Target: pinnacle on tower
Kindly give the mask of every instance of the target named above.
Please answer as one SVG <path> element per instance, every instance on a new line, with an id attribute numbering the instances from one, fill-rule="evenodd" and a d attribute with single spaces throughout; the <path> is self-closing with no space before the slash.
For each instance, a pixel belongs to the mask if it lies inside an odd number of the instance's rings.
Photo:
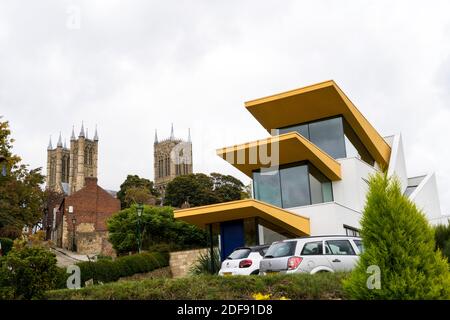
<path id="1" fill-rule="evenodd" d="M 84 138 L 85 137 L 84 128 L 84 124 L 82 121 L 81 131 L 80 129 L 79 137 L 83 137 Z"/>
<path id="2" fill-rule="evenodd" d="M 66 138 L 64 141 L 64 149 L 68 149 L 67 148 Z"/>
<path id="3" fill-rule="evenodd" d="M 77 140 L 76 139 L 74 132 L 74 125 L 73 125 L 71 137 L 71 141 Z"/>
<path id="4" fill-rule="evenodd" d="M 59 138 L 57 143 L 57 147 L 63 147 L 61 133 L 60 131 Z"/>
<path id="5" fill-rule="evenodd" d="M 52 150 L 53 149 L 52 145 L 51 134 L 49 140 L 48 150 Z"/>
<path id="6" fill-rule="evenodd" d="M 94 141 L 98 141 L 100 139 L 98 137 L 97 124 L 95 128 Z"/>
<path id="7" fill-rule="evenodd" d="M 157 131 L 155 128 L 155 133 L 154 142 L 155 144 L 159 142 L 158 141 Z"/>
<path id="8" fill-rule="evenodd" d="M 171 126 L 171 131 L 170 140 L 174 140 L 174 133 L 173 122 Z"/>
<path id="9" fill-rule="evenodd" d="M 88 128 L 86 128 L 86 133 L 85 138 L 88 139 L 89 139 L 88 132 Z"/>
<path id="10" fill-rule="evenodd" d="M 191 142 L 191 137 L 190 128 L 188 128 L 188 142 Z"/>

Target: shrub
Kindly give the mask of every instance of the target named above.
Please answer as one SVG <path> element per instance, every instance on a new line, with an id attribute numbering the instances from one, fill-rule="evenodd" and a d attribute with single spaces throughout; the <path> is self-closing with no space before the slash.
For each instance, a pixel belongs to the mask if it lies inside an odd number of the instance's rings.
<path id="1" fill-rule="evenodd" d="M 56 259 L 54 254 L 42 247 L 26 247 L 19 250 L 14 249 L 5 257 L 0 260 L 1 266 L 0 286 L 8 288 L 0 293 L 0 296 L 7 296 L 3 298 L 26 299 L 40 298 L 46 290 L 54 289 L 57 282 L 57 274 Z"/>
<path id="2" fill-rule="evenodd" d="M 220 269 L 221 263 L 219 250 L 215 249 L 214 248 L 213 253 L 211 256 L 211 252 L 208 248 L 208 251 L 199 255 L 199 257 L 193 266 L 191 267 L 190 272 L 192 275 L 211 274 L 217 274 Z"/>
<path id="3" fill-rule="evenodd" d="M 140 226 L 142 233 L 142 249 L 149 250 L 152 246 L 160 244 L 166 244 L 178 249 L 197 248 L 206 246 L 207 242 L 207 236 L 206 232 L 193 225 L 180 221 L 174 219 L 172 207 L 158 207 L 144 206 L 144 212 L 142 213 Z M 135 206 L 120 211 L 112 216 L 108 221 L 109 239 L 114 248 L 119 255 L 138 251 L 138 241 L 137 237 L 138 219 Z"/>
<path id="4" fill-rule="evenodd" d="M 435 233 L 436 249 L 439 249 L 442 253 L 447 259 L 450 263 L 450 220 L 447 225 L 442 225 L 442 224 L 435 227 Z"/>
<path id="5" fill-rule="evenodd" d="M 1 255 L 7 255 L 8 253 L 12 248 L 13 244 L 13 240 L 12 240 L 8 238 L 0 238 L 1 249 L 0 251 Z"/>
<path id="6" fill-rule="evenodd" d="M 352 273 L 350 279 L 344 282 L 345 289 L 351 297 L 357 299 L 450 299 L 450 284 L 449 267 L 445 259 L 441 256 L 440 252 L 436 252 L 433 231 L 422 212 L 418 210 L 414 204 L 402 195 L 398 179 L 389 179 L 386 174 L 378 174 L 371 177 L 369 183 L 369 189 L 361 223 L 361 234 L 365 250 L 360 257 L 357 267 Z M 367 268 L 372 265 L 377 265 L 381 271 L 381 289 L 369 289 L 367 285 L 368 277 Z"/>
<path id="7" fill-rule="evenodd" d="M 88 280 L 92 279 L 94 283 L 104 283 L 117 281 L 120 278 L 130 276 L 139 273 L 144 273 L 152 271 L 159 268 L 167 266 L 169 262 L 169 255 L 166 253 L 153 252 L 151 253 L 144 253 L 120 257 L 113 261 L 104 259 L 93 262 L 82 262 L 76 264 L 80 267 L 81 275 L 81 280 L 82 286 Z"/>
<path id="8" fill-rule="evenodd" d="M 315 275 L 305 274 L 300 274 L 257 276 L 244 276 L 222 277 L 211 275 L 194 276 L 174 279 L 160 278 L 155 278 L 138 281 L 123 281 L 75 290 L 60 290 L 47 292 L 47 299 L 60 299 L 131 300 L 174 300 L 181 299 L 185 300 L 214 299 L 218 300 L 233 299 L 253 299 L 256 293 L 275 299 L 293 299 L 297 300 L 312 299 L 345 299 L 346 296 L 342 288 L 342 280 L 347 277 L 347 273 L 320 273 Z"/>

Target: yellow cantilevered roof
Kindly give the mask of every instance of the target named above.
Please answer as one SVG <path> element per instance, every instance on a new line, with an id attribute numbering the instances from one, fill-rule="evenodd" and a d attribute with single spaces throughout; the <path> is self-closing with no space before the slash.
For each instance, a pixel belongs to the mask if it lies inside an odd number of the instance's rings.
<path id="1" fill-rule="evenodd" d="M 179 219 L 198 226 L 203 227 L 208 224 L 233 220 L 256 217 L 260 217 L 298 236 L 310 235 L 310 223 L 309 218 L 297 215 L 293 213 L 266 203 L 253 199 L 247 199 L 216 204 L 173 211 L 175 219 Z"/>
<path id="2" fill-rule="evenodd" d="M 388 167 L 390 152 L 390 147 L 374 128 L 360 112 L 333 80 L 286 92 L 250 101 L 244 103 L 247 109 L 261 124 L 267 131 L 288 126 L 334 116 L 342 115 L 353 129 L 374 159 L 382 166 Z"/>
<path id="3" fill-rule="evenodd" d="M 252 179 L 252 171 L 262 168 L 269 168 L 273 166 L 287 164 L 302 161 L 309 161 L 326 176 L 333 181 L 341 179 L 341 168 L 338 162 L 314 144 L 296 132 L 292 132 L 230 147 L 218 149 L 217 154 Z"/>

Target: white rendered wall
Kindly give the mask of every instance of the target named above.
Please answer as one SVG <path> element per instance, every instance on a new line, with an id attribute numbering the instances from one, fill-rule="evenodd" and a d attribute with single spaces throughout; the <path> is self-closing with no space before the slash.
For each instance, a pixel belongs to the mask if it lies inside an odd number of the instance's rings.
<path id="1" fill-rule="evenodd" d="M 394 176 L 398 178 L 401 184 L 401 192 L 404 193 L 408 185 L 408 180 L 406 167 L 405 156 L 404 154 L 402 138 L 400 134 L 398 134 L 393 136 L 391 147 L 391 153 L 389 163 L 388 173 L 388 177 L 394 177 Z"/>
<path id="2" fill-rule="evenodd" d="M 312 236 L 323 235 L 346 235 L 344 225 L 352 227 L 356 229 L 360 229 L 360 220 L 362 215 L 361 213 L 334 202 L 327 203 L 319 204 L 287 209 L 296 214 L 311 218 L 310 219 L 310 232 Z"/>
<path id="3" fill-rule="evenodd" d="M 357 158 L 344 158 L 336 160 L 341 164 L 342 181 L 332 181 L 333 195 L 334 202 L 335 202 L 351 209 L 361 212 L 365 206 L 366 194 L 368 190 L 368 186 L 367 182 L 369 178 L 369 175 L 379 172 L 374 168 L 361 160 Z"/>
<path id="4" fill-rule="evenodd" d="M 433 173 L 428 175 L 427 175 L 409 197 L 417 206 L 418 208 L 422 210 L 432 225 L 433 224 L 437 224 L 441 222 L 444 217 L 441 212 L 435 174 Z"/>

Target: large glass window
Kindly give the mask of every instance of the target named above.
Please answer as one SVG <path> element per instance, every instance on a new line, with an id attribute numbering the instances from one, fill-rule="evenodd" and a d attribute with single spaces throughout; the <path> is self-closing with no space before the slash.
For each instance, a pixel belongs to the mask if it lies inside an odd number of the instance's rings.
<path id="1" fill-rule="evenodd" d="M 321 121 L 314 122 L 309 124 L 309 128 L 310 140 L 312 142 L 327 153 L 334 158 L 346 158 L 345 146 L 345 142 L 343 133 L 343 129 L 342 118 L 338 117 L 338 118 L 329 119 Z"/>
<path id="2" fill-rule="evenodd" d="M 255 198 L 273 205 L 281 207 L 281 200 L 280 177 L 278 169 L 270 172 L 263 172 L 257 171 L 253 173 L 253 177 Z"/>
<path id="3" fill-rule="evenodd" d="M 364 145 L 353 130 L 348 123 L 344 120 L 343 122 L 344 126 L 344 132 L 346 152 L 346 157 L 350 158 L 351 157 L 356 157 L 373 166 L 375 161 L 374 160 Z"/>
<path id="4" fill-rule="evenodd" d="M 280 134 L 291 132 L 297 132 L 312 142 L 335 159 L 340 158 L 345 158 L 356 157 L 373 166 L 374 164 L 374 160 L 362 142 L 344 118 L 339 116 L 339 117 L 316 121 L 282 128 L 279 128 L 277 133 Z"/>
<path id="5" fill-rule="evenodd" d="M 310 194 L 311 192 L 311 204 L 321 203 L 333 201 L 332 187 L 332 183 L 318 170 L 314 167 L 310 165 L 309 168 Z"/>
<path id="6" fill-rule="evenodd" d="M 294 131 L 298 132 L 300 134 L 309 140 L 309 133 L 308 124 L 304 124 L 302 125 L 298 125 L 282 128 L 281 127 L 278 131 L 278 134 L 282 134 Z"/>
<path id="7" fill-rule="evenodd" d="M 309 166 L 305 165 L 287 167 L 280 169 L 281 187 L 282 201 L 283 207 L 294 207 L 306 205 L 310 204 L 310 191 L 308 177 L 308 167 Z"/>
<path id="8" fill-rule="evenodd" d="M 303 163 L 298 163 L 282 166 L 272 174 L 262 173 L 258 171 L 253 172 L 254 196 L 257 199 L 284 208 L 289 208 L 313 204 L 333 201 L 332 187 L 332 183 L 311 164 Z"/>

